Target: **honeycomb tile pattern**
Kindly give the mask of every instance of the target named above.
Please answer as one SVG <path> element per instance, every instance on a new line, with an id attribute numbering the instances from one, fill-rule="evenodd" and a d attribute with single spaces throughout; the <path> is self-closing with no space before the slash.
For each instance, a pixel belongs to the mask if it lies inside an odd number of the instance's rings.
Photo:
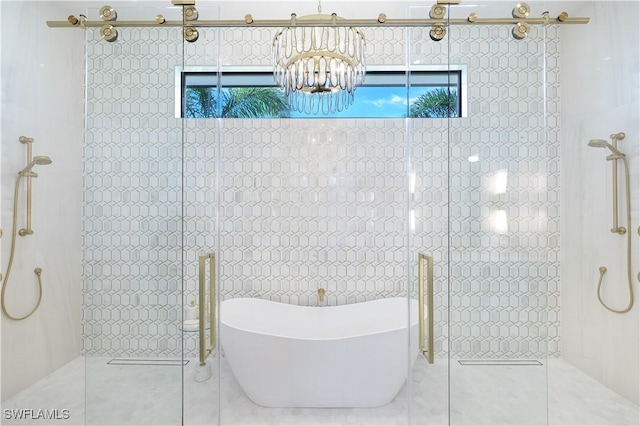
<path id="1" fill-rule="evenodd" d="M 222 293 L 225 297 L 260 297 L 296 304 L 317 305 L 317 288 L 326 288 L 326 303 L 330 305 L 351 303 L 406 294 L 406 148 L 404 120 L 351 120 L 336 127 L 330 120 L 315 120 L 311 123 L 298 120 L 279 122 L 262 121 L 254 132 L 248 132 L 244 122 L 236 121 L 224 126 L 221 152 L 222 168 L 220 172 L 221 225 L 220 229 Z M 265 141 L 266 134 L 271 134 L 271 141 Z M 274 131 L 281 135 L 274 141 Z"/>
<path id="2" fill-rule="evenodd" d="M 417 295 L 417 252 L 432 254 L 435 260 L 435 335 L 437 356 L 446 356 L 450 345 L 452 356 L 464 358 L 534 358 L 560 355 L 558 253 L 558 160 L 559 100 L 557 83 L 559 44 L 556 27 L 535 28 L 526 40 L 514 42 L 505 26 L 450 28 L 451 44 L 431 42 L 427 30 L 366 29 L 369 64 L 439 63 L 468 64 L 469 117 L 455 120 L 180 120 L 173 118 L 173 70 L 183 63 L 190 65 L 269 65 L 272 31 L 256 29 L 237 35 L 234 30 L 203 30 L 197 43 L 183 45 L 180 35 L 163 28 L 151 38 L 145 29 L 129 29 L 116 44 L 105 43 L 88 30 L 88 106 L 84 227 L 85 353 L 92 355 L 168 356 L 193 355 L 197 346 L 194 336 L 181 337 L 181 307 L 196 296 L 198 255 L 211 251 L 218 252 L 220 297 L 258 297 L 305 305 L 317 305 L 316 289 L 327 288 L 327 304 L 351 303 L 383 297 Z M 410 173 L 415 174 L 415 192 L 407 191 Z M 251 61 L 241 47 L 251 45 Z"/>
<path id="3" fill-rule="evenodd" d="M 524 42 L 495 43 L 489 40 L 508 40 L 510 28 L 502 27 L 459 27 L 451 29 L 453 39 L 467 42 L 451 44 L 451 63 L 459 63 L 468 58 L 469 118 L 453 125 L 451 130 L 450 201 L 451 226 L 450 231 L 450 341 L 452 353 L 460 357 L 490 358 L 555 357 L 560 356 L 559 315 L 559 113 L 558 78 L 559 46 L 556 27 L 535 27 Z M 478 162 L 468 161 L 471 156 L 480 157 Z M 546 73 L 543 65 L 547 61 Z"/>
<path id="4" fill-rule="evenodd" d="M 175 356 L 181 354 L 182 284 L 182 127 L 181 120 L 173 117 L 174 67 L 182 63 L 182 40 L 178 29 L 161 29 L 152 36 L 147 30 L 119 28 L 120 36 L 125 42 L 105 43 L 96 31 L 87 31 L 87 127 L 84 154 L 85 162 L 83 230 L 83 352 L 88 355 Z"/>

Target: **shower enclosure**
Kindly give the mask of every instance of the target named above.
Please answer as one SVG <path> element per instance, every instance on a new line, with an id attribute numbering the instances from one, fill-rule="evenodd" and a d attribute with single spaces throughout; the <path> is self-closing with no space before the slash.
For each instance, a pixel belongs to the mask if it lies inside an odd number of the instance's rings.
<path id="1" fill-rule="evenodd" d="M 86 424 L 304 424 L 325 416 L 337 424 L 542 424 L 547 422 L 547 359 L 559 355 L 558 309 L 558 26 L 532 26 L 524 40 L 513 40 L 511 25 L 448 25 L 443 39 L 435 42 L 429 35 L 431 28 L 366 28 L 368 65 L 404 70 L 406 91 L 413 85 L 412 71 L 426 65 L 460 75 L 461 116 L 445 118 L 306 118 L 284 119 L 180 118 L 184 73 L 206 70 L 218 82 L 227 74 L 271 68 L 273 27 L 199 28 L 197 42 L 185 41 L 181 27 L 118 28 L 117 40 L 107 43 L 98 29 L 86 30 L 86 118 L 83 238 L 83 349 L 86 359 Z M 224 343 L 217 338 L 220 301 L 247 296 L 303 306 L 341 305 L 392 297 L 419 299 L 419 255 L 432 259 L 433 293 L 424 296 L 434 304 L 424 326 L 428 357 L 407 358 L 408 381 L 391 404 L 373 409 L 268 409 L 251 404 L 238 386 L 223 355 Z M 167 21 L 183 19 L 181 7 L 118 9 L 126 19 L 144 19 L 161 14 Z M 505 3 L 475 10 L 483 15 L 508 15 L 513 5 Z M 399 8 L 402 17 L 421 18 L 429 15 L 429 7 Z M 354 5 L 330 4 L 340 16 L 361 17 Z M 199 15 L 208 19 L 226 18 L 217 7 L 198 7 Z M 184 326 L 193 304 L 203 320 L 195 328 Z M 467 18 L 469 9 L 451 5 L 446 18 Z M 216 343 L 203 364 L 199 349 Z M 306 12 L 292 3 L 281 13 Z M 213 305 L 199 290 L 204 282 L 206 297 L 215 289 Z M 211 268 L 199 258 L 216 256 Z M 362 357 L 372 356 L 363 348 L 353 348 Z M 98 16 L 102 11 L 91 9 L 86 16 Z"/>

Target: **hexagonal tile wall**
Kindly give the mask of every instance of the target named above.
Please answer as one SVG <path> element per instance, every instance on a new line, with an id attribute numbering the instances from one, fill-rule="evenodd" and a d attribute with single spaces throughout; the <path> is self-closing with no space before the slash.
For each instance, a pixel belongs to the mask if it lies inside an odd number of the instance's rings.
<path id="1" fill-rule="evenodd" d="M 83 228 L 84 232 L 84 351 L 86 355 L 175 356 L 182 355 L 181 309 L 196 293 L 198 254 L 218 250 L 221 297 L 258 297 L 304 305 L 317 304 L 316 289 L 325 286 L 329 305 L 417 293 L 417 252 L 432 254 L 435 260 L 435 338 L 438 357 L 450 355 L 461 358 L 536 357 L 559 356 L 558 199 L 558 29 L 533 30 L 527 40 L 513 41 L 504 26 L 450 28 L 450 44 L 431 42 L 426 29 L 366 29 L 368 62 L 376 65 L 416 63 L 467 64 L 469 117 L 454 119 L 181 120 L 173 117 L 175 67 L 186 65 L 257 65 L 270 65 L 272 29 L 224 30 L 202 29 L 198 43 L 184 44 L 179 32 L 168 29 L 126 29 L 117 43 L 102 42 L 97 32 L 87 31 L 87 121 Z M 184 337 L 185 354 L 195 355 L 196 338 Z M 415 174 L 415 192 L 407 192 L 409 172 Z"/>

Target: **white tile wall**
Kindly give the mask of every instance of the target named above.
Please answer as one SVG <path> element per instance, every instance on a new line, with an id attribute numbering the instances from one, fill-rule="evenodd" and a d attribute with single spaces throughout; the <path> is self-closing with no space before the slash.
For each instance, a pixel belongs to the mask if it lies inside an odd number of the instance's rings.
<path id="1" fill-rule="evenodd" d="M 638 53 L 640 49 L 640 35 L 636 21 L 640 11 L 639 2 L 580 2 L 574 6 L 581 15 L 592 17 L 590 24 L 572 31 L 563 28 L 562 86 L 563 108 L 562 156 L 566 159 L 562 168 L 562 259 L 563 357 L 599 381 L 637 404 L 640 400 L 640 310 L 637 300 L 638 286 L 637 280 L 639 251 L 637 231 L 640 219 L 640 121 L 640 65 Z M 625 308 L 629 300 L 626 254 L 627 237 L 609 233 L 612 226 L 612 189 L 611 162 L 606 160 L 606 150 L 587 147 L 590 139 L 608 139 L 610 134 L 623 131 L 627 136 L 618 145 L 627 156 L 630 172 L 632 252 L 631 277 L 636 300 L 631 311 L 625 314 L 611 313 L 599 304 L 597 297 L 598 268 L 605 265 L 608 269 L 604 281 L 602 294 L 607 303 L 617 309 Z M 619 162 L 619 197 L 620 225 L 626 227 L 623 164 Z"/>
<path id="2" fill-rule="evenodd" d="M 83 33 L 56 31 L 46 27 L 45 20 L 66 12 L 67 2 L 38 2 L 4 1 L 0 4 L 1 20 L 1 133 L 0 137 L 1 163 L 1 228 L 4 234 L 1 240 L 2 259 L 0 273 L 6 274 L 10 252 L 15 182 L 19 171 L 26 165 L 26 146 L 18 142 L 21 135 L 33 138 L 33 155 L 48 155 L 53 160 L 52 164 L 33 168 L 40 175 L 32 181 L 32 221 L 33 235 L 17 238 L 13 265 L 6 291 L 7 310 L 14 315 L 23 316 L 34 307 L 39 294 L 33 270 L 37 267 L 42 268 L 43 291 L 41 305 L 31 317 L 22 321 L 13 321 L 1 315 L 2 400 L 30 386 L 79 355 L 81 336 L 80 322 L 81 312 L 81 239 L 80 226 L 81 220 L 83 100 L 82 91 L 84 69 L 82 65 Z M 25 183 L 23 179 L 18 204 L 18 229 L 25 227 Z"/>
<path id="3" fill-rule="evenodd" d="M 85 202 L 85 352 L 94 355 L 180 355 L 180 306 L 196 293 L 197 255 L 214 249 L 219 251 L 221 297 L 260 297 L 300 304 L 316 304 L 316 288 L 326 287 L 328 304 L 339 304 L 416 292 L 416 252 L 432 253 L 436 261 L 436 343 L 440 356 L 447 350 L 447 337 L 456 357 L 542 357 L 559 355 L 558 252 L 558 112 L 557 73 L 558 39 L 555 27 L 535 31 L 524 41 L 514 42 L 505 26 L 452 29 L 451 62 L 469 67 L 469 118 L 448 120 L 190 120 L 183 123 L 172 118 L 173 66 L 181 64 L 182 45 L 179 35 L 163 28 L 149 38 L 145 29 L 124 30 L 118 43 L 108 44 L 89 32 L 89 105 Z M 185 46 L 185 64 L 214 65 L 218 62 L 248 65 L 269 65 L 271 32 L 259 29 L 238 33 L 202 29 L 199 42 Z M 406 32 L 401 30 L 367 29 L 369 64 L 406 64 Z M 431 42 L 423 30 L 410 31 L 412 59 L 447 63 L 447 44 Z M 506 193 L 492 194 L 488 187 L 499 174 L 507 173 Z M 417 192 L 408 200 L 407 172 L 417 173 Z M 416 230 L 411 235 L 407 229 L 408 206 L 415 210 Z M 505 211 L 509 231 L 494 220 Z M 185 339 L 186 351 L 195 350 L 195 339 Z M 243 49 L 251 35 L 251 59 Z M 181 296 L 182 272 L 186 298 Z M 480 162 L 467 162 L 475 154 Z"/>

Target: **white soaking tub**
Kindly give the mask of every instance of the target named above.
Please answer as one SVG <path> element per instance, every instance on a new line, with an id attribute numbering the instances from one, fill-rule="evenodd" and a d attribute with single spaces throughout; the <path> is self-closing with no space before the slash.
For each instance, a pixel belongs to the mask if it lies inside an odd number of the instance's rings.
<path id="1" fill-rule="evenodd" d="M 243 390 L 254 403 L 268 407 L 378 407 L 391 402 L 406 381 L 409 368 L 408 362 L 414 363 L 418 355 L 418 302 L 411 300 L 411 326 L 409 331 L 408 301 L 404 298 L 389 298 L 347 305 L 316 307 L 299 306 L 253 298 L 238 298 L 223 301 L 220 308 L 221 328 L 220 341 L 231 369 Z"/>

